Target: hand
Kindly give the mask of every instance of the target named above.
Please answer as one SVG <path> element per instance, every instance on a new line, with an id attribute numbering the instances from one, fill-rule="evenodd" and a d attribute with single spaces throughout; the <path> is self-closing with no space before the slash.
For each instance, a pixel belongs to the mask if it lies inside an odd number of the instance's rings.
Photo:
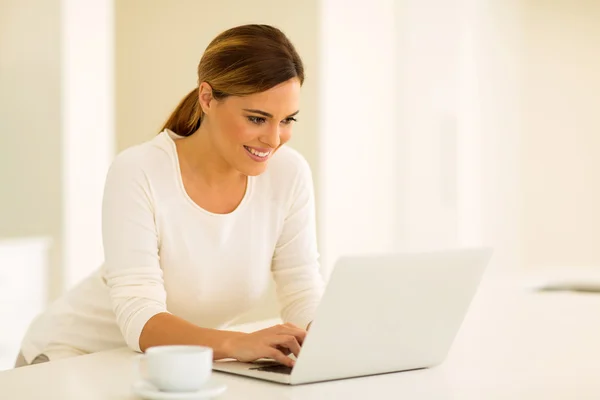
<path id="1" fill-rule="evenodd" d="M 290 323 L 286 323 L 248 334 L 233 337 L 227 340 L 223 345 L 225 352 L 228 356 L 243 362 L 250 362 L 262 358 L 272 358 L 286 366 L 293 367 L 295 361 L 287 356 L 293 354 L 297 357 L 299 354 L 301 346 L 306 336 L 306 331 Z"/>

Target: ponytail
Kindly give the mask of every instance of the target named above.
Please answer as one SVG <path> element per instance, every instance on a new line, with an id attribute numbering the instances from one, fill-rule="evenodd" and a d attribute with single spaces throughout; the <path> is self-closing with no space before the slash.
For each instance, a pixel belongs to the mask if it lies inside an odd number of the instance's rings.
<path id="1" fill-rule="evenodd" d="M 194 88 L 178 105 L 172 113 L 162 129 L 163 130 L 168 129 L 180 136 L 189 136 L 195 132 L 200 126 L 202 118 L 202 110 L 199 101 L 199 95 L 198 88 Z"/>

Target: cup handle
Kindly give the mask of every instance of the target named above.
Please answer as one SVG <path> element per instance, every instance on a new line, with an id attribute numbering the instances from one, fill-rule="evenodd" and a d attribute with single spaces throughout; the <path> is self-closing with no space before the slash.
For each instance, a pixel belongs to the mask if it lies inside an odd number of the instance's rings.
<path id="1" fill-rule="evenodd" d="M 146 380 L 146 379 L 142 374 L 140 371 L 141 361 L 145 358 L 145 354 L 138 354 L 134 357 L 133 364 L 134 372 L 134 376 L 135 382 L 142 380 Z"/>

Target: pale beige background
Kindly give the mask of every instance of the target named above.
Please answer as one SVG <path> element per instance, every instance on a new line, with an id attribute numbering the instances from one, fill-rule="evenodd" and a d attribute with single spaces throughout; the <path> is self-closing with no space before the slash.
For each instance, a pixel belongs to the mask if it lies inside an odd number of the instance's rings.
<path id="1" fill-rule="evenodd" d="M 522 103 L 518 104 L 522 120 L 522 193 L 523 263 L 526 267 L 556 265 L 565 266 L 600 265 L 600 2 L 593 0 L 529 0 L 523 3 L 523 47 L 522 62 L 523 70 Z"/>
<path id="2" fill-rule="evenodd" d="M 60 289 L 62 276 L 60 264 L 61 216 L 61 119 L 60 99 L 61 93 L 60 70 L 61 55 L 60 48 L 60 0 L 0 0 L 0 238 L 31 236 L 49 236 L 53 239 L 49 275 L 50 297 L 56 296 Z"/>

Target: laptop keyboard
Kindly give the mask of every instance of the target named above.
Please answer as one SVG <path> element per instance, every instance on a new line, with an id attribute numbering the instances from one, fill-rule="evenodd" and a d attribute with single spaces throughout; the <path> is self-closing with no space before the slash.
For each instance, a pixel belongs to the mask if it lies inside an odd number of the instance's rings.
<path id="1" fill-rule="evenodd" d="M 286 365 L 276 364 L 271 364 L 273 365 L 269 365 L 260 367 L 250 368 L 252 370 L 277 373 L 283 374 L 290 375 L 292 371 L 292 367 L 284 366 Z"/>

